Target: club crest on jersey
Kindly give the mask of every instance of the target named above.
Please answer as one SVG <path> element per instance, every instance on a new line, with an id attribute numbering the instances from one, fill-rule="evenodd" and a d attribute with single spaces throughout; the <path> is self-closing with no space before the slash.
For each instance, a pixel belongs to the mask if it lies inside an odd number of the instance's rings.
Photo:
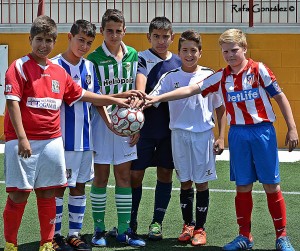
<path id="1" fill-rule="evenodd" d="M 59 82 L 56 80 L 52 80 L 52 92 L 57 93 L 59 93 L 60 89 L 59 91 Z"/>
<path id="2" fill-rule="evenodd" d="M 128 72 L 131 68 L 131 65 L 128 61 L 125 66 L 125 68 Z"/>
<path id="3" fill-rule="evenodd" d="M 90 85 L 91 83 L 91 75 L 88 75 L 88 73 L 85 77 L 86 80 L 85 81 L 86 85 Z"/>
<path id="4" fill-rule="evenodd" d="M 255 76 L 252 72 L 251 74 L 247 74 L 246 77 L 247 84 L 252 86 L 255 82 Z"/>
<path id="5" fill-rule="evenodd" d="M 12 90 L 12 85 L 8 84 L 5 86 L 5 92 L 11 92 Z"/>

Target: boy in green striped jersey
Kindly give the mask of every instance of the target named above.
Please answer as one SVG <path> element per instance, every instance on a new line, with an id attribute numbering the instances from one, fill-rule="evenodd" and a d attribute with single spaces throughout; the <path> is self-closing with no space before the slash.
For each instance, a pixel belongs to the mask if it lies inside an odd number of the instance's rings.
<path id="1" fill-rule="evenodd" d="M 106 204 L 106 190 L 110 169 L 110 164 L 113 164 L 116 185 L 115 188 L 115 198 L 118 216 L 118 230 L 117 241 L 133 246 L 145 246 L 145 242 L 137 237 L 129 228 L 129 224 L 131 215 L 132 197 L 130 179 L 130 175 L 131 161 L 137 158 L 136 144 L 138 140 L 138 134 L 128 137 L 122 137 L 115 134 L 109 130 L 99 115 L 96 112 L 92 120 L 92 130 L 94 142 L 94 164 L 95 176 L 91 190 L 91 200 L 95 231 L 92 240 L 92 246 L 106 246 L 104 217 Z M 116 9 L 108 9 L 103 16 L 100 31 L 104 38 L 102 45 L 89 55 L 87 58 L 95 64 L 100 90 L 102 94 L 115 94 L 135 89 L 135 84 L 138 59 L 138 55 L 135 49 L 125 45 L 122 41 L 126 31 L 125 24 L 125 20 L 122 12 Z M 107 111 L 110 113 L 114 107 L 110 106 Z"/>

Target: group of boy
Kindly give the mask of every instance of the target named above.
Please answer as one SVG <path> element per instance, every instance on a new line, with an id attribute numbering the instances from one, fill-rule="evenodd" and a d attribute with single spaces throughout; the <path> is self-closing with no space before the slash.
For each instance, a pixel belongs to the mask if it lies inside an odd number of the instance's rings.
<path id="1" fill-rule="evenodd" d="M 279 105 L 288 125 L 287 143 L 291 152 L 298 144 L 298 136 L 289 103 L 278 86 L 275 76 L 266 66 L 246 58 L 247 43 L 243 33 L 235 29 L 228 30 L 221 35 L 219 42 L 228 67 L 215 73 L 211 69 L 198 65 L 202 50 L 201 38 L 197 32 L 189 30 L 181 35 L 178 45 L 179 57 L 168 50 L 175 37 L 171 22 L 165 17 L 156 17 L 151 22 L 147 36 L 152 48 L 139 53 L 122 42 L 126 30 L 124 17 L 121 11 L 109 8 L 103 16 L 100 31 L 104 38 L 102 45 L 89 55 L 87 60 L 82 57 L 89 52 L 96 35 L 96 26 L 87 21 L 79 20 L 74 23 L 68 35 L 69 45 L 66 51 L 50 60 L 46 59 L 54 47 L 57 31 L 55 22 L 47 16 L 40 16 L 33 23 L 30 34 L 31 53 L 15 61 L 9 68 L 6 75 L 5 94 L 7 101 L 7 112 L 5 118 L 5 167 L 6 189 L 9 195 L 3 215 L 4 223 L 5 251 L 17 251 L 17 235 L 29 193 L 32 189 L 36 192 L 41 233 L 40 251 L 91 250 L 90 246 L 82 240 L 80 236 L 86 204 L 85 183 L 93 179 L 90 193 L 94 226 L 94 234 L 91 241 L 92 246 L 100 247 L 107 246 L 106 229 L 104 220 L 106 205 L 106 189 L 112 163 L 115 180 L 115 198 L 119 223 L 114 233 L 118 242 L 137 247 L 145 246 L 146 242 L 137 236 L 138 210 L 142 195 L 142 183 L 146 167 L 157 166 L 157 175 L 153 219 L 149 227 L 149 239 L 162 240 L 162 223 L 171 197 L 173 168 L 181 184 L 180 201 L 184 225 L 178 240 L 184 242 L 191 241 L 194 246 L 206 244 L 205 224 L 209 205 L 208 181 L 216 179 L 215 156 L 224 150 L 225 109 L 231 126 L 229 135 L 231 160 L 230 164 L 231 178 L 237 185 L 236 205 L 237 221 L 240 227 L 239 236 L 223 248 L 223 250 L 249 250 L 254 246 L 251 234 L 252 184 L 257 178 L 262 183 L 267 194 L 269 208 L 276 231 L 276 250 L 294 251 L 286 234 L 285 204 L 279 186 L 279 173 L 276 137 L 272 123 L 275 119 L 268 96 L 274 97 Z M 146 106 L 155 105 L 144 110 L 146 120 L 142 130 L 133 136 L 124 137 L 113 130 L 109 114 L 116 105 L 129 107 L 129 99 L 146 100 Z M 66 240 L 61 233 L 64 192 L 68 184 L 69 188 L 68 208 L 69 212 L 69 230 Z M 257 96 L 245 101 L 234 101 L 237 94 L 251 89 Z M 259 135 L 269 134 L 261 140 L 245 137 L 249 131 L 258 131 Z M 217 116 L 219 135 L 215 141 L 212 130 L 214 126 L 214 109 Z M 266 152 L 270 152 L 268 166 L 261 164 Z M 193 215 L 194 193 L 193 182 L 196 188 L 195 221 Z M 250 165 L 240 166 L 241 158 Z M 223 93 L 229 93 L 231 101 L 224 97 Z M 169 104 L 163 103 L 159 105 L 154 103 L 170 100 Z M 253 104 L 261 108 L 259 113 L 254 109 Z M 257 151 L 250 150 L 253 142 Z M 258 144 L 266 147 L 258 148 Z"/>

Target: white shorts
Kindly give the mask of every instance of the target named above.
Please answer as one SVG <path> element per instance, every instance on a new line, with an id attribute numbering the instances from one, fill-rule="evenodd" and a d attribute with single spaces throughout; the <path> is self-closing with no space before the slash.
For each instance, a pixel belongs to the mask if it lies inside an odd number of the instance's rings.
<path id="1" fill-rule="evenodd" d="M 95 115 L 92 120 L 92 131 L 94 150 L 95 153 L 94 158 L 94 163 L 99 164 L 112 164 L 116 165 L 131 161 L 137 158 L 137 153 L 136 146 L 131 147 L 129 144 L 130 140 L 130 137 L 122 137 L 115 134 L 107 127 L 102 119 L 99 115 Z"/>
<path id="2" fill-rule="evenodd" d="M 77 182 L 78 183 L 85 183 L 93 179 L 94 175 L 93 160 L 93 151 L 65 151 L 65 156 L 66 166 L 67 176 L 68 186 L 71 187 L 75 187 Z"/>
<path id="3" fill-rule="evenodd" d="M 18 155 L 18 140 L 12 140 L 5 143 L 4 174 L 5 172 L 6 191 L 11 191 L 26 190 L 30 191 L 34 189 L 40 189 L 38 188 L 47 189 L 65 186 L 67 182 L 65 163 L 63 142 L 61 137 L 53 139 L 45 140 L 30 140 L 29 142 L 32 150 L 32 154 L 30 158 L 23 158 Z"/>
<path id="4" fill-rule="evenodd" d="M 214 135 L 212 130 L 207 131 L 198 133 L 177 129 L 172 131 L 172 151 L 177 177 L 180 182 L 192 181 L 196 183 L 203 183 L 208 181 L 217 179 L 215 164 L 215 156 L 213 152 Z"/>

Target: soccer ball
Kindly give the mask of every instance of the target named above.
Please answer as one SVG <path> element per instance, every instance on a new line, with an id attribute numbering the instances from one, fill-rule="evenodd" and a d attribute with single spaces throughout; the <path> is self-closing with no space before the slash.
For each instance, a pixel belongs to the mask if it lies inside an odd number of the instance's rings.
<path id="1" fill-rule="evenodd" d="M 143 126 L 144 122 L 144 116 L 143 112 L 139 109 L 135 108 L 124 108 L 117 106 L 116 106 L 111 115 L 112 123 L 115 130 L 123 135 L 128 136 L 132 135 L 140 131 L 140 130 Z"/>

